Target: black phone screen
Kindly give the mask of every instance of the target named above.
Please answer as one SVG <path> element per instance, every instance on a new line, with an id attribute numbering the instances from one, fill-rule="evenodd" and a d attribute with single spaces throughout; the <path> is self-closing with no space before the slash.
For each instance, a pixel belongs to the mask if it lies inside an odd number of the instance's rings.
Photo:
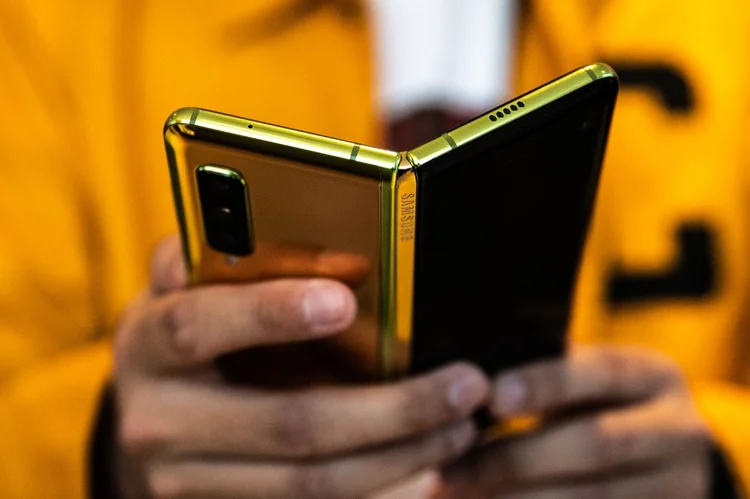
<path id="1" fill-rule="evenodd" d="M 606 78 L 593 83 L 417 168 L 418 195 L 413 330 L 411 358 L 411 372 L 422 372 L 454 360 L 469 360 L 491 373 L 536 360 L 563 354 L 576 277 L 589 224 L 618 87 L 615 78 Z"/>

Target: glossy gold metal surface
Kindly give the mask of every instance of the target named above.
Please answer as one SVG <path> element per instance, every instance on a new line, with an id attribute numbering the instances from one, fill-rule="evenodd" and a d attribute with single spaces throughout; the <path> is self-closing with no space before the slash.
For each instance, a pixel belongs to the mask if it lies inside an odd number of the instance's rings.
<path id="1" fill-rule="evenodd" d="M 601 63 L 596 63 L 579 69 L 520 97 L 514 99 L 443 135 L 407 152 L 406 156 L 411 164 L 417 168 L 440 156 L 477 138 L 540 109 L 559 98 L 583 87 L 593 81 L 604 78 L 617 78 L 614 70 L 608 65 Z M 503 118 L 498 118 L 498 113 L 502 114 Z"/>
<path id="2" fill-rule="evenodd" d="M 182 109 L 169 117 L 164 133 L 180 227 L 191 283 L 244 282 L 287 276 L 324 275 L 344 280 L 355 289 L 360 312 L 357 325 L 341 340 L 376 364 L 362 368 L 378 377 L 394 372 L 389 344 L 395 336 L 396 283 L 394 254 L 395 190 L 401 156 L 396 153 L 198 109 Z M 206 240 L 195 173 L 200 168 L 210 168 L 222 174 L 233 171 L 242 178 L 249 194 L 248 212 L 252 222 L 255 252 L 245 258 L 217 252 Z"/>
<path id="3" fill-rule="evenodd" d="M 413 321 L 413 299 L 416 229 L 417 187 L 416 176 L 413 169 L 405 162 L 401 169 L 401 174 L 397 180 L 396 197 L 397 206 L 396 211 L 397 220 L 396 225 L 395 248 L 396 278 L 395 335 L 390 344 L 393 352 L 391 362 L 396 374 L 408 372 L 410 364 Z"/>

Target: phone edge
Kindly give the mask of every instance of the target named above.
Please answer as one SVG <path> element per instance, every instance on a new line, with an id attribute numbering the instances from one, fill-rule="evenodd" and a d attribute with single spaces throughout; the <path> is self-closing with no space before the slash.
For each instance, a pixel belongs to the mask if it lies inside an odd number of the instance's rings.
<path id="1" fill-rule="evenodd" d="M 433 139 L 428 142 L 406 152 L 406 157 L 413 168 L 418 168 L 462 145 L 500 128 L 540 109 L 548 104 L 593 82 L 607 78 L 618 78 L 614 68 L 604 63 L 594 63 L 577 69 L 539 87 L 506 102 L 464 124 Z"/>
<path id="2" fill-rule="evenodd" d="M 401 168 L 410 172 L 412 177 L 400 176 L 407 181 L 399 183 L 399 188 L 406 188 L 409 194 L 413 188 L 415 202 L 419 203 L 417 186 L 419 182 L 418 170 L 427 163 L 456 148 L 538 110 L 556 100 L 599 80 L 609 78 L 619 79 L 614 69 L 605 63 L 594 63 L 577 69 L 506 102 L 464 124 L 404 153 L 404 163 Z M 400 375 L 408 372 L 411 355 L 410 345 L 413 339 L 413 300 L 408 303 L 401 303 L 402 307 L 397 313 L 396 318 L 401 321 L 397 328 L 395 341 L 399 371 Z M 398 297 L 413 293 L 415 261 L 416 255 L 414 242 L 406 243 L 397 238 L 397 261 L 402 270 L 398 274 L 399 279 L 410 272 L 409 280 L 400 280 Z M 416 233 L 418 220 L 416 216 L 413 229 Z M 396 195 L 400 201 L 401 190 Z M 399 219 L 399 234 L 402 229 Z M 517 102 L 522 102 L 523 106 L 519 107 Z M 498 118 L 498 113 L 502 114 L 503 118 Z M 397 216 L 401 208 L 399 204 Z"/>

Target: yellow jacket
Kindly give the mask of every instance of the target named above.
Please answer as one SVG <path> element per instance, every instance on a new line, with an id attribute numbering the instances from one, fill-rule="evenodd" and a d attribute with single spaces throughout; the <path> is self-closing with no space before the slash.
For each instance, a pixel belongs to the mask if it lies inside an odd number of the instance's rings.
<path id="1" fill-rule="evenodd" d="M 100 0 L 80 3 L 55 0 L 3 0 L 0 5 L 0 443 L 0 495 L 5 498 L 81 498 L 86 496 L 87 448 L 101 390 L 110 372 L 110 340 L 120 312 L 146 282 L 150 252 L 161 237 L 176 230 L 161 134 L 164 118 L 175 108 L 196 105 L 379 146 L 381 120 L 372 104 L 372 75 L 366 13 L 356 1 L 269 0 L 208 2 L 200 0 Z M 668 353 L 687 370 L 702 408 L 734 460 L 745 483 L 750 483 L 750 338 L 743 313 L 750 295 L 750 236 L 747 222 L 744 129 L 750 95 L 750 61 L 742 51 L 750 45 L 750 4 L 744 1 L 685 2 L 681 0 L 567 1 L 535 0 L 520 36 L 518 86 L 521 91 L 595 59 L 613 63 L 627 77 L 616 118 L 597 214 L 582 273 L 573 329 L 580 341 L 642 342 Z"/>

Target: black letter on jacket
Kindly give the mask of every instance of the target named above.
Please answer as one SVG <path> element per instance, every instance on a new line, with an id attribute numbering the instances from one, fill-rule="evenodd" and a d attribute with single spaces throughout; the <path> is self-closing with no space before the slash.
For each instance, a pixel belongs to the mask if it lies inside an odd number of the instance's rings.
<path id="1" fill-rule="evenodd" d="M 614 306 L 655 299 L 663 299 L 676 298 L 680 299 L 703 298 L 712 293 L 716 286 L 717 273 L 714 255 L 714 240 L 713 235 L 708 228 L 701 224 L 685 224 L 680 227 L 677 233 L 678 254 L 673 265 L 660 272 L 651 273 L 627 271 L 617 264 L 611 271 L 608 280 L 607 301 Z"/>

